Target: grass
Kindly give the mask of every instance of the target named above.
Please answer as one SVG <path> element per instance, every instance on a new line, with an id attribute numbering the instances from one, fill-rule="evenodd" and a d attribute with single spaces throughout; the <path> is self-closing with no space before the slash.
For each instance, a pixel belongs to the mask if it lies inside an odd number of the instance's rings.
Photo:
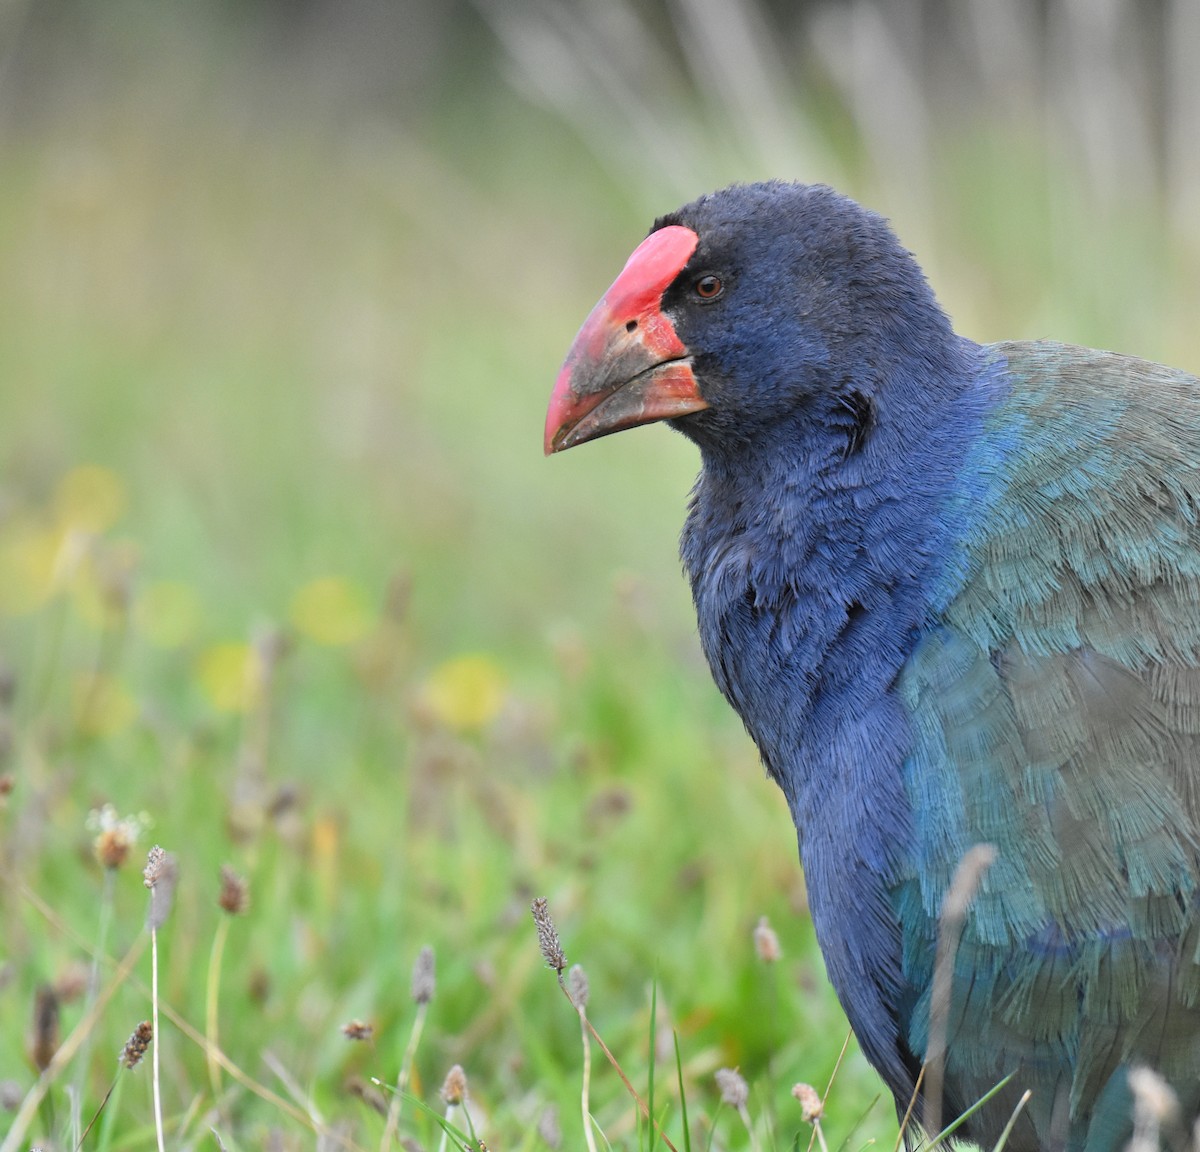
<path id="1" fill-rule="evenodd" d="M 129 5 L 84 22 L 75 41 L 34 39 L 48 70 L 37 115 L 9 113 L 1 207 L 0 655 L 16 694 L 0 691 L 0 1072 L 8 1124 L 42 1086 L 20 1139 L 72 1148 L 112 1087 L 87 1149 L 381 1147 L 403 1138 L 433 1150 L 443 1137 L 437 1087 L 456 1063 L 469 1077 L 469 1122 L 492 1150 L 539 1147 L 555 1109 L 563 1147 L 584 1147 L 584 1109 L 599 1148 L 658 1147 L 617 1075 L 593 1047 L 590 1080 L 582 1081 L 581 1023 L 593 1025 L 677 1148 L 785 1148 L 810 1138 L 792 1084 L 827 1085 L 847 1034 L 812 938 L 788 813 L 702 667 L 674 545 L 695 460 L 681 439 L 653 429 L 546 463 L 539 452 L 544 401 L 568 339 L 654 211 L 628 163 L 484 72 L 473 84 L 442 81 L 399 111 L 337 94 L 240 27 L 178 23 Z M 1075 185 L 1034 154 L 1013 173 L 995 136 L 946 149 L 935 282 L 968 333 L 983 338 L 1050 332 L 1198 366 L 1189 318 L 1199 277 L 1142 212 L 1113 213 L 1104 225 L 1121 281 L 1085 244 L 1078 263 L 1044 240 Z M 897 1126 L 853 1045 L 819 1121 L 829 1149 L 892 1144 Z M 541 961 L 528 907 L 545 895 L 568 960 L 588 971 L 587 1018 L 567 1004 Z M 179 861 L 173 907 L 150 940 L 141 866 L 155 843 Z M 152 1059 L 120 1069 L 122 1045 L 157 1010 Z M 718 1068 L 747 1078 L 749 1123 L 719 1100 Z M 414 1003 L 411 968 L 425 946 L 436 954 L 436 991 Z M 220 906 L 223 866 L 245 878 L 249 903 L 237 916 Z M 887 209 L 890 192 L 846 163 L 851 188 Z M 764 915 L 780 939 L 781 959 L 760 959 L 754 933 Z M 715 183 L 745 168 L 725 152 L 695 175 Z M 119 861 L 97 855 L 118 826 L 137 839 Z M 1070 237 L 1098 245 L 1095 217 L 1080 216 Z M 57 1009 L 33 1029 L 40 988 Z M 29 1063 L 41 1043 L 49 1071 Z"/>

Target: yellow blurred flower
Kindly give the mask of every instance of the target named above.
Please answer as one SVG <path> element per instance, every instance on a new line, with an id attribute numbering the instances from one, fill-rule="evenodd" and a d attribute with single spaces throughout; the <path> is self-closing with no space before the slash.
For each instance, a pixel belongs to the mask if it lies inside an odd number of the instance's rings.
<path id="1" fill-rule="evenodd" d="M 79 676 L 74 683 L 74 711 L 80 731 L 91 736 L 112 736 L 128 728 L 137 717 L 137 705 L 133 696 L 123 683 L 113 676 L 101 674 L 96 676 Z"/>
<path id="2" fill-rule="evenodd" d="M 257 659 L 251 646 L 242 642 L 226 641 L 210 646 L 199 657 L 196 668 L 197 676 L 202 689 L 212 705 L 220 712 L 244 712 L 253 708 L 261 689 L 261 678 L 257 671 Z"/>
<path id="3" fill-rule="evenodd" d="M 58 521 L 62 526 L 84 532 L 98 534 L 107 530 L 119 519 L 124 509 L 126 501 L 123 485 L 115 473 L 109 469 L 94 465 L 84 465 L 72 469 L 63 476 L 56 488 L 54 503 Z"/>
<path id="4" fill-rule="evenodd" d="M 478 729 L 493 721 L 503 707 L 506 691 L 506 679 L 500 666 L 488 656 L 481 654 L 469 654 L 448 661 L 435 668 L 422 687 L 419 696 L 419 703 L 435 720 L 448 727 L 463 730 Z"/>
<path id="5" fill-rule="evenodd" d="M 0 539 L 0 610 L 11 615 L 23 615 L 35 611 L 45 603 L 55 589 L 63 540 L 62 533 L 30 519 L 20 519 L 7 525 Z"/>
<path id="6" fill-rule="evenodd" d="M 346 645 L 361 639 L 369 630 L 372 624 L 372 615 L 362 589 L 356 584 L 342 577 L 329 576 L 313 580 L 299 589 L 292 600 L 290 615 L 291 622 L 298 632 L 312 640 L 324 645 Z"/>
<path id="7" fill-rule="evenodd" d="M 141 592 L 136 603 L 135 620 L 139 630 L 151 644 L 164 648 L 176 648 L 185 644 L 196 635 L 202 615 L 200 599 L 194 589 L 188 584 L 178 581 L 163 580 L 148 584 Z"/>

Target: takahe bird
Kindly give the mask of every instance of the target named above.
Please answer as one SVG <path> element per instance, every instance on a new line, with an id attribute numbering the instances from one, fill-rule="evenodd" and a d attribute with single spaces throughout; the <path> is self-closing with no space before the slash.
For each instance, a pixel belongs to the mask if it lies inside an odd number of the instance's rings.
<path id="1" fill-rule="evenodd" d="M 727 188 L 659 219 L 580 330 L 554 388 L 544 436 L 548 454 L 632 426 L 665 419 L 697 445 L 703 462 L 681 540 L 703 647 L 717 685 L 742 718 L 794 815 L 812 915 L 828 973 L 863 1050 L 905 1110 L 927 1053 L 939 911 L 958 862 L 977 844 L 996 851 L 969 906 L 950 975 L 940 1114 L 953 1119 L 1009 1075 L 1013 1078 L 957 1132 L 990 1149 L 1026 1088 L 1033 1094 L 1007 1141 L 1008 1149 L 1119 1149 L 1131 1133 L 1130 1069 L 1158 1070 L 1178 1095 L 1183 1132 L 1200 1111 L 1200 379 L 1139 359 L 1046 341 L 979 345 L 955 334 L 915 261 L 880 217 L 826 187 L 773 182 Z"/>

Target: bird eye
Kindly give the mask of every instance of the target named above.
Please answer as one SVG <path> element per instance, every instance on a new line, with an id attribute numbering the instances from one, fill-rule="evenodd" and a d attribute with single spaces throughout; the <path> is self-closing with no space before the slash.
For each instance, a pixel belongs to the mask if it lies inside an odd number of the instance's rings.
<path id="1" fill-rule="evenodd" d="M 694 284 L 694 290 L 701 299 L 708 300 L 716 299 L 723 291 L 724 286 L 720 278 L 711 274 L 705 274 L 697 279 Z"/>

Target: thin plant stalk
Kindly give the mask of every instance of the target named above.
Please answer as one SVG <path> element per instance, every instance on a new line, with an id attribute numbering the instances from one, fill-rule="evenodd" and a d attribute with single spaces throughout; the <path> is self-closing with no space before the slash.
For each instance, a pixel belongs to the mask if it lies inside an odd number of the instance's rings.
<path id="1" fill-rule="evenodd" d="M 821 1099 L 822 1110 L 828 1102 L 829 1097 L 846 1055 L 853 1035 L 853 1031 L 848 1031 Z M 807 1152 L 811 1152 L 817 1139 L 817 1132 L 814 1126 L 807 1147 Z M 897 1143 L 892 1152 L 899 1152 L 899 1137 Z M 924 1074 L 924 1067 L 919 1074 L 918 1085 Z M 910 1101 L 909 1109 L 910 1113 L 914 1101 Z M 905 1125 L 901 1124 L 901 1133 Z M 908 1117 L 906 1113 L 905 1123 Z"/>
<path id="2" fill-rule="evenodd" d="M 444 1119 L 444 1124 L 442 1128 L 438 1146 L 438 1152 L 447 1152 L 447 1148 L 449 1125 L 453 1124 L 453 1120 L 457 1107 L 455 1104 L 447 1104 Z"/>
<path id="3" fill-rule="evenodd" d="M 149 991 L 141 980 L 130 973 L 145 946 L 146 936 L 140 936 L 120 963 L 102 956 L 101 961 L 116 968 L 112 981 L 90 1013 L 85 1015 L 75 1030 L 59 1050 L 52 1068 L 58 1068 L 74 1055 L 84 1033 L 93 1027 L 102 1010 L 121 983 L 128 979 L 131 986 L 143 996 Z M 229 1076 L 248 1091 L 304 1126 L 311 1127 L 311 1119 L 293 1104 L 250 1075 L 221 1050 L 217 1048 L 213 1053 L 216 1060 Z M 95 954 L 91 942 L 72 929 L 38 894 L 25 883 L 18 881 L 14 886 L 21 895 L 48 923 L 86 952 Z M 186 1038 L 207 1052 L 211 1050 L 204 1035 L 167 1003 L 163 1003 L 161 1012 Z M 18 1131 L 14 1120 L 14 1128 L 0 1145 L 0 1152 L 16 1152 L 33 1114 L 53 1077 L 49 1077 L 39 1090 L 40 1078 L 30 1093 L 38 1093 L 31 1110 Z"/>
<path id="4" fill-rule="evenodd" d="M 104 1112 L 106 1107 L 113 1096 L 121 1079 L 119 1075 L 114 1079 L 98 1106 L 94 1115 L 80 1135 L 72 1137 L 75 1152 L 80 1152 L 84 1142 L 91 1131 Z"/>
<path id="5" fill-rule="evenodd" d="M 922 1065 L 918 1075 L 904 1115 L 900 1123 L 897 1137 L 892 1152 L 899 1152 L 907 1129 L 917 1102 L 920 1097 L 926 1070 L 926 1065 Z"/>
<path id="6" fill-rule="evenodd" d="M 581 1115 L 588 1152 L 597 1152 L 592 1126 L 590 1102 L 591 1051 L 585 1007 L 581 1005 L 578 1009 L 580 1020 L 583 1054 L 581 1096 Z"/>
<path id="7" fill-rule="evenodd" d="M 111 1146 L 114 1133 L 114 1127 L 120 1114 L 121 1098 L 125 1077 L 118 1075 L 98 1114 L 101 1122 L 97 1136 L 96 1146 L 101 1149 L 106 1149 Z M 94 1118 L 92 1124 L 97 1123 Z M 83 1138 L 86 1139 L 86 1131 Z"/>
<path id="8" fill-rule="evenodd" d="M 969 907 L 987 870 L 996 859 L 996 848 L 989 844 L 976 844 L 965 853 L 956 868 L 942 905 L 932 981 L 929 1034 L 925 1063 L 927 1068 L 923 1123 L 926 1133 L 941 1132 L 943 1083 L 951 1007 L 955 958 Z"/>
<path id="9" fill-rule="evenodd" d="M 151 1023 L 143 1020 L 130 1035 L 120 1055 L 116 1075 L 87 1126 L 75 1142 L 74 1152 L 80 1152 L 87 1137 L 104 1112 L 111 1098 L 113 1098 L 123 1078 L 123 1070 L 132 1070 L 140 1064 L 148 1048 L 154 1041 Z M 111 1129 L 111 1115 L 105 1126 L 104 1140 L 101 1147 L 108 1148 Z"/>
<path id="10" fill-rule="evenodd" d="M 813 1130 L 820 1148 L 822 1152 L 828 1152 L 828 1148 L 821 1124 L 821 1120 L 819 1116 L 813 1119 Z"/>
<path id="11" fill-rule="evenodd" d="M 567 960 L 545 898 L 534 898 L 531 909 L 538 936 L 539 946 L 546 964 L 555 974 L 559 988 L 568 1001 L 578 1013 L 578 1007 L 563 975 Z M 581 1019 L 591 1036 L 596 1041 L 628 1092 L 634 1099 L 647 1122 L 654 1127 L 670 1152 L 678 1152 L 654 1119 L 646 1103 L 628 1078 L 614 1055 L 586 1016 L 581 1013 Z"/>
<path id="12" fill-rule="evenodd" d="M 742 1122 L 748 1134 L 750 1142 L 751 1152 L 760 1152 L 760 1145 L 756 1135 L 752 1120 L 747 1107 L 746 1103 L 742 1103 L 737 1106 L 737 1111 Z M 824 1141 L 822 1137 L 821 1143 L 824 1150 Z"/>
<path id="13" fill-rule="evenodd" d="M 152 1076 L 154 1115 L 158 1152 L 166 1152 L 162 1115 L 159 1054 L 161 1046 L 159 1039 L 161 1035 L 159 1024 L 158 961 L 157 928 L 151 927 L 151 985 L 152 1023 L 155 1040 L 152 1051 Z"/>
<path id="14" fill-rule="evenodd" d="M 653 1122 L 655 1099 L 656 1036 L 657 1014 L 657 982 L 655 979 L 651 989 L 651 997 L 648 1046 L 648 1080 L 647 1103 L 648 1117 L 651 1121 L 648 1136 L 648 1152 L 654 1152 L 657 1127 Z"/>
<path id="15" fill-rule="evenodd" d="M 676 1064 L 676 1069 L 680 1098 L 681 1115 L 683 1134 L 683 1143 L 685 1152 L 691 1152 L 690 1133 L 688 1119 L 686 1097 L 681 1054 L 677 1031 L 673 1030 L 673 1036 Z"/>
<path id="16" fill-rule="evenodd" d="M 658 1136 L 671 1152 L 678 1152 L 675 1146 L 663 1132 L 661 1128 L 650 1114 L 646 1103 L 628 1078 L 615 1056 L 592 1024 L 585 1016 L 583 1022 L 589 1033 L 596 1042 L 630 1094 L 634 1098 L 646 1120 L 658 1130 Z M 564 995 L 571 1001 L 570 994 L 559 972 L 558 977 L 559 985 Z"/>
<path id="17" fill-rule="evenodd" d="M 1032 1090 L 1027 1089 L 1020 1098 L 995 1145 L 992 1152 L 1002 1152 L 1013 1129 L 1022 1111 L 1032 1096 Z"/>
<path id="18" fill-rule="evenodd" d="M 84 1011 L 88 1009 L 96 999 L 100 988 L 100 957 L 107 954 L 107 941 L 112 920 L 113 898 L 115 883 L 115 869 L 103 868 L 103 875 L 96 943 L 89 974 Z M 80 1110 L 85 1094 L 91 1039 L 90 1034 L 81 1046 L 75 1082 L 76 1089 L 72 1106 L 72 1142 L 78 1144 L 82 1138 L 79 1131 L 81 1119 Z"/>
<path id="19" fill-rule="evenodd" d="M 206 984 L 205 1050 L 208 1075 L 214 1101 L 219 1100 L 221 1093 L 221 1080 L 220 1067 L 215 1054 L 219 1048 L 219 1021 L 218 1016 L 220 980 L 224 949 L 229 929 L 229 917 L 222 917 L 218 922 L 211 951 Z"/>
<path id="20" fill-rule="evenodd" d="M 13 1120 L 12 1126 L 0 1146 L 0 1152 L 17 1152 L 22 1146 L 24 1137 L 50 1087 L 68 1062 L 75 1057 L 83 1043 L 92 1031 L 112 996 L 126 979 L 144 948 L 145 937 L 140 935 L 121 961 L 112 978 L 67 1038 L 60 1046 L 48 1065 L 26 1095 Z"/>
<path id="21" fill-rule="evenodd" d="M 396 1134 L 401 1114 L 403 1095 L 406 1092 L 416 1051 L 422 1034 L 429 1005 L 428 1000 L 417 1004 L 413 1025 L 397 1077 L 396 1088 L 390 1103 L 386 1122 L 380 1146 L 380 1152 L 387 1152 Z"/>
<path id="22" fill-rule="evenodd" d="M 964 1124 L 984 1106 L 1003 1090 L 1012 1080 L 1016 1073 L 1010 1073 L 990 1089 L 965 1111 L 956 1118 L 928 1142 L 924 1147 L 926 1152 L 930 1152 L 934 1149 L 944 1145 L 957 1129 Z"/>
<path id="23" fill-rule="evenodd" d="M 270 1050 L 262 1052 L 262 1059 L 284 1086 L 296 1104 L 303 1109 L 308 1116 L 313 1129 L 319 1137 L 327 1133 L 326 1123 L 322 1114 L 311 1097 L 304 1090 L 287 1068 Z"/>

